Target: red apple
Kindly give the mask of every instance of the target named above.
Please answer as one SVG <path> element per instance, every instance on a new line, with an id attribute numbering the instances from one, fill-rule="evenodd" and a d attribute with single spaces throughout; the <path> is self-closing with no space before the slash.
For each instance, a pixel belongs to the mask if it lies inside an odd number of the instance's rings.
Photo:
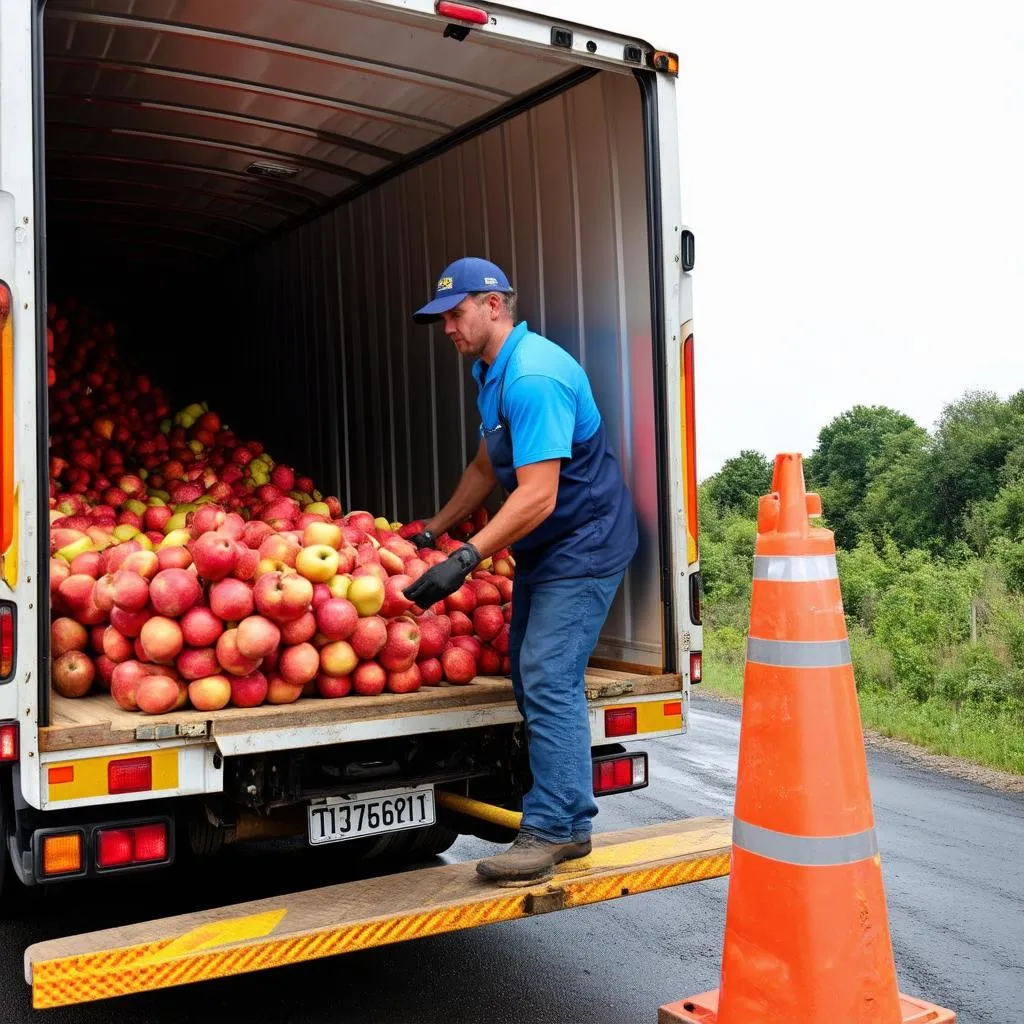
<path id="1" fill-rule="evenodd" d="M 184 642 L 180 626 L 173 618 L 157 615 L 149 619 L 143 626 L 139 634 L 139 640 L 146 657 L 158 664 L 170 664 L 182 649 Z"/>
<path id="2" fill-rule="evenodd" d="M 200 535 L 191 546 L 192 556 L 199 576 L 208 582 L 215 582 L 224 578 L 233 572 L 239 562 L 239 552 L 235 541 L 225 533 L 209 531 Z"/>
<path id="3" fill-rule="evenodd" d="M 53 663 L 51 669 L 51 679 L 54 690 L 62 696 L 70 698 L 82 697 L 90 690 L 95 677 L 95 667 L 91 659 L 81 650 L 70 650 L 60 655 Z"/>
<path id="4" fill-rule="evenodd" d="M 205 647 L 213 645 L 224 630 L 223 621 L 208 607 L 202 604 L 191 607 L 181 618 L 180 623 L 185 643 L 193 647 Z"/>
<path id="5" fill-rule="evenodd" d="M 100 574 L 99 570 L 101 557 L 99 551 L 86 551 L 74 558 L 70 564 L 71 574 L 86 574 L 97 580 Z"/>
<path id="6" fill-rule="evenodd" d="M 450 613 L 455 612 L 461 612 L 468 616 L 473 612 L 477 604 L 475 592 L 468 584 L 463 584 L 459 589 L 445 599 L 446 610 Z"/>
<path id="7" fill-rule="evenodd" d="M 175 665 L 178 672 L 185 680 L 191 681 L 218 674 L 220 669 L 215 649 L 211 647 L 198 648 L 186 647 L 180 652 L 175 661 Z"/>
<path id="8" fill-rule="evenodd" d="M 252 614 L 254 607 L 254 588 L 244 581 L 228 577 L 213 584 L 209 591 L 210 608 L 214 615 L 225 621 L 237 622 Z"/>
<path id="9" fill-rule="evenodd" d="M 281 629 L 274 623 L 261 615 L 250 615 L 240 621 L 237 630 L 236 643 L 239 651 L 244 657 L 261 659 L 267 656 L 280 645 L 282 638 Z"/>
<path id="10" fill-rule="evenodd" d="M 315 679 L 316 691 L 322 698 L 338 698 L 346 696 L 352 692 L 353 685 L 351 676 L 332 676 L 322 673 Z"/>
<path id="11" fill-rule="evenodd" d="M 267 695 L 268 685 L 266 678 L 261 672 L 256 671 L 240 676 L 235 676 L 230 679 L 231 695 L 231 703 L 240 708 L 256 707 L 263 703 Z"/>
<path id="12" fill-rule="evenodd" d="M 182 615 L 202 599 L 202 589 L 195 573 L 185 569 L 166 569 L 157 573 L 151 581 L 149 589 L 150 602 L 159 616 L 177 617 Z"/>
<path id="13" fill-rule="evenodd" d="M 159 569 L 159 558 L 157 552 L 146 550 L 141 550 L 130 553 L 124 560 L 119 568 L 135 572 L 149 580 L 153 580 Z"/>
<path id="14" fill-rule="evenodd" d="M 282 649 L 277 668 L 279 673 L 285 681 L 294 685 L 303 685 L 310 680 L 315 678 L 320 668 L 320 654 L 314 646 L 308 643 L 302 643 Z"/>
<path id="15" fill-rule="evenodd" d="M 500 675 L 502 666 L 502 656 L 491 647 L 485 644 L 481 648 L 480 654 L 477 662 L 478 670 L 481 675 Z"/>
<path id="16" fill-rule="evenodd" d="M 213 711 L 222 709 L 229 703 L 232 693 L 231 682 L 224 675 L 215 674 L 190 682 L 188 686 L 188 696 L 193 706 L 199 711 Z"/>
<path id="17" fill-rule="evenodd" d="M 449 642 L 448 647 L 458 647 L 468 651 L 477 662 L 482 648 L 480 641 L 474 636 L 455 636 Z"/>
<path id="18" fill-rule="evenodd" d="M 233 675 L 240 676 L 248 676 L 261 666 L 261 659 L 247 657 L 240 652 L 237 645 L 237 629 L 229 629 L 224 632 L 218 640 L 216 646 L 217 659 L 222 668 Z"/>
<path id="19" fill-rule="evenodd" d="M 404 574 L 398 574 L 390 577 L 385 584 L 385 599 L 379 613 L 386 618 L 393 618 L 404 613 L 413 607 L 413 603 L 404 596 L 403 591 L 413 583 L 412 577 Z"/>
<path id="20" fill-rule="evenodd" d="M 113 605 L 126 612 L 137 612 L 146 606 L 149 600 L 150 583 L 147 579 L 136 572 L 122 568 L 113 575 L 111 585 Z"/>
<path id="21" fill-rule="evenodd" d="M 423 682 L 420 669 L 416 663 L 403 670 L 388 672 L 386 686 L 387 690 L 393 693 L 409 693 L 419 690 Z"/>
<path id="22" fill-rule="evenodd" d="M 174 569 L 186 569 L 193 564 L 193 558 L 191 552 L 185 546 L 170 546 L 157 550 L 158 570 Z"/>
<path id="23" fill-rule="evenodd" d="M 114 700 L 122 709 L 132 711 L 137 710 L 137 704 L 135 698 L 136 687 L 139 680 L 150 672 L 150 667 L 135 660 L 130 660 L 121 663 L 116 666 L 112 674 L 110 692 Z"/>
<path id="24" fill-rule="evenodd" d="M 116 627 L 124 636 L 137 637 L 143 626 L 154 614 L 152 608 L 148 606 L 137 611 L 129 612 L 115 606 L 109 614 L 110 624 Z"/>
<path id="25" fill-rule="evenodd" d="M 359 622 L 359 614 L 355 606 L 348 599 L 330 598 L 317 608 L 316 617 L 316 622 L 320 632 L 330 640 L 346 640 L 351 636 Z"/>
<path id="26" fill-rule="evenodd" d="M 291 684 L 279 675 L 273 674 L 268 677 L 267 703 L 277 705 L 292 703 L 298 700 L 304 692 L 305 684 Z"/>
<path id="27" fill-rule="evenodd" d="M 465 614 L 458 611 L 449 613 L 448 617 L 450 621 L 450 636 L 469 635 L 473 634 L 473 625 L 471 619 Z"/>
<path id="28" fill-rule="evenodd" d="M 296 573 L 271 572 L 260 577 L 255 584 L 254 591 L 255 603 L 261 614 L 279 623 L 287 622 L 300 617 L 309 609 L 313 594 L 313 586 L 311 582 Z"/>
<path id="29" fill-rule="evenodd" d="M 494 605 L 496 606 L 501 604 L 501 597 L 498 589 L 496 585 L 486 580 L 477 579 L 469 582 L 469 585 L 475 594 L 477 607 L 489 605 Z"/>
<path id="30" fill-rule="evenodd" d="M 231 576 L 244 581 L 251 581 L 256 578 L 258 565 L 260 560 L 257 551 L 243 546 L 236 545 L 239 554 L 238 563 L 232 571 Z"/>
<path id="31" fill-rule="evenodd" d="M 507 655 L 509 651 L 509 632 L 510 626 L 506 622 L 498 634 L 490 643 L 496 651 L 503 655 Z"/>
<path id="32" fill-rule="evenodd" d="M 417 663 L 420 672 L 423 685 L 436 686 L 441 684 L 443 676 L 443 671 L 441 663 L 439 659 L 434 657 L 420 659 Z"/>
<path id="33" fill-rule="evenodd" d="M 174 710 L 179 701 L 180 689 L 178 681 L 162 675 L 145 675 L 139 681 L 136 688 L 136 700 L 139 710 L 149 714 L 163 714 Z"/>
<path id="34" fill-rule="evenodd" d="M 477 667 L 472 655 L 469 651 L 459 647 L 449 647 L 441 654 L 441 661 L 444 677 L 449 683 L 461 685 L 470 683 L 476 675 Z"/>
<path id="35" fill-rule="evenodd" d="M 380 665 L 373 661 L 364 661 L 358 665 L 351 678 L 354 692 L 358 695 L 367 696 L 376 696 L 383 692 L 387 682 L 387 673 Z"/>
<path id="36" fill-rule="evenodd" d="M 307 611 L 296 619 L 283 623 L 280 630 L 282 643 L 287 646 L 304 643 L 311 640 L 317 631 L 317 619 L 312 611 Z"/>
<path id="37" fill-rule="evenodd" d="M 387 625 L 384 619 L 375 615 L 360 619 L 349 638 L 349 642 L 359 658 L 365 660 L 374 659 L 387 641 L 388 637 Z"/>
<path id="38" fill-rule="evenodd" d="M 505 624 L 502 608 L 497 604 L 488 604 L 479 605 L 473 612 L 472 621 L 475 633 L 481 640 L 488 642 L 494 639 L 502 629 Z"/>
<path id="39" fill-rule="evenodd" d="M 114 626 L 107 626 L 103 632 L 103 654 L 113 662 L 118 663 L 128 660 L 132 657 L 133 647 L 131 640 L 123 635 Z"/>
<path id="40" fill-rule="evenodd" d="M 266 539 L 274 534 L 273 529 L 266 523 L 260 520 L 251 520 L 246 523 L 243 531 L 242 540 L 245 545 L 254 550 L 258 550 Z"/>
<path id="41" fill-rule="evenodd" d="M 118 665 L 105 655 L 100 655 L 95 659 L 96 677 L 96 682 L 104 689 L 109 691 L 111 684 L 113 672 Z"/>
<path id="42" fill-rule="evenodd" d="M 77 650 L 81 651 L 85 649 L 89 641 L 89 634 L 85 627 L 69 617 L 61 617 L 54 620 L 51 625 L 51 655 L 56 658 L 70 651 Z"/>
<path id="43" fill-rule="evenodd" d="M 391 672 L 403 672 L 415 663 L 419 652 L 420 634 L 418 625 L 412 620 L 405 618 L 399 618 L 388 623 L 386 643 L 379 653 L 378 660 L 382 667 Z"/>

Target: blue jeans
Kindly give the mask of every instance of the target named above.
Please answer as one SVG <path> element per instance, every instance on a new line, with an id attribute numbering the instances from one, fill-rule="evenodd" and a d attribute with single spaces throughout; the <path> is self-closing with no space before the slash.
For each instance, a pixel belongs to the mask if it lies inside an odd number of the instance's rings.
<path id="1" fill-rule="evenodd" d="M 525 723 L 533 786 L 524 797 L 521 829 L 553 843 L 588 840 L 598 808 L 593 795 L 589 712 L 584 685 L 585 669 L 624 573 L 602 578 L 585 577 L 530 584 L 517 579 L 513 593 L 509 648 L 514 695 Z"/>

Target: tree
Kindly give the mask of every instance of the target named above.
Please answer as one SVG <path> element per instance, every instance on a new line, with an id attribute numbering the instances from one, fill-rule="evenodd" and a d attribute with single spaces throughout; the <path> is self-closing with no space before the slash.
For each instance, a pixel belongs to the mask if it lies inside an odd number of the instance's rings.
<path id="1" fill-rule="evenodd" d="M 772 478 L 772 465 L 762 453 L 754 450 L 742 450 L 739 455 L 726 461 L 719 472 L 704 482 L 708 495 L 721 514 L 736 512 L 752 518 L 756 517 L 758 497 L 769 492 Z"/>
<path id="2" fill-rule="evenodd" d="M 912 449 L 917 442 L 923 442 L 927 435 L 909 416 L 884 406 L 867 406 L 857 405 L 834 419 L 820 431 L 816 448 L 805 464 L 809 487 L 821 493 L 825 517 L 835 533 L 837 544 L 846 548 L 852 548 L 862 527 L 862 505 L 874 474 L 883 466 L 882 457 L 892 446 L 893 439 L 900 438 L 900 448 Z"/>

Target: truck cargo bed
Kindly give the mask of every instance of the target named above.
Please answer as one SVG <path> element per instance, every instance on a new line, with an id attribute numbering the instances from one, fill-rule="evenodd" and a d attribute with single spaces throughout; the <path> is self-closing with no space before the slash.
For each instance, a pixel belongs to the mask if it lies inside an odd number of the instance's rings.
<path id="1" fill-rule="evenodd" d="M 244 709 L 229 707 L 213 713 L 190 709 L 156 716 L 121 710 L 106 692 L 69 700 L 54 694 L 51 703 L 52 725 L 39 730 L 40 751 L 47 752 L 183 737 L 214 738 L 226 753 L 286 746 L 277 733 L 356 726 L 361 723 L 388 721 L 394 730 L 401 723 L 409 723 L 397 731 L 407 734 L 454 727 L 437 717 L 452 712 L 501 710 L 503 715 L 464 721 L 461 727 L 515 721 L 517 716 L 510 679 L 498 677 L 477 677 L 470 685 L 427 687 L 413 693 L 335 699 L 305 698 L 289 705 L 267 705 Z M 586 673 L 587 697 L 591 700 L 664 693 L 680 694 L 681 680 L 677 674 L 649 674 L 592 667 Z"/>

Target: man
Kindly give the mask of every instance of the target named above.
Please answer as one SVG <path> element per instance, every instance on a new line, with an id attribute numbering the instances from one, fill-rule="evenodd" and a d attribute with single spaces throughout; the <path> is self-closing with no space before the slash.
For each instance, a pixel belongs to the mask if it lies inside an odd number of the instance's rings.
<path id="1" fill-rule="evenodd" d="M 598 810 L 593 796 L 589 719 L 583 676 L 614 596 L 637 547 L 637 525 L 632 502 L 608 440 L 584 370 L 564 349 L 514 322 L 515 294 L 503 271 L 484 259 L 462 258 L 443 270 L 434 299 L 413 315 L 419 324 L 443 321 L 445 333 L 461 354 L 473 357 L 481 423 L 479 448 L 448 502 L 413 540 L 418 546 L 432 546 L 435 537 L 473 512 L 500 482 L 509 497 L 487 525 L 439 565 L 430 568 L 404 594 L 424 609 L 455 591 L 482 559 L 511 544 L 516 561 L 509 644 L 513 690 L 525 724 L 533 786 L 524 798 L 521 830 L 509 851 L 478 863 L 478 873 L 495 881 L 524 881 L 549 875 L 557 863 L 590 853 L 592 821 Z"/>

